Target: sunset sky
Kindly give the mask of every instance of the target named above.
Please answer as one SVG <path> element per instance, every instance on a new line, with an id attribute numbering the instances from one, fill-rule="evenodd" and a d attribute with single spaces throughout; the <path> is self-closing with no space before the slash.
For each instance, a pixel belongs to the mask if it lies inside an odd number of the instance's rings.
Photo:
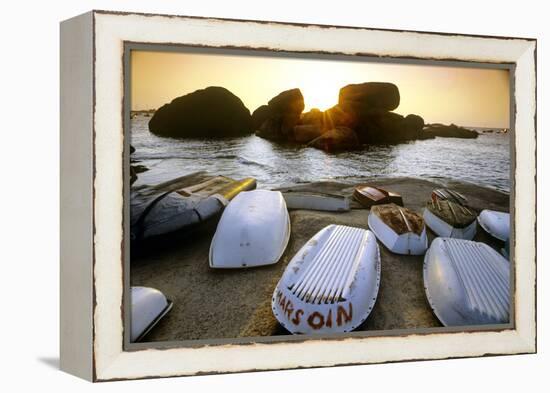
<path id="1" fill-rule="evenodd" d="M 392 82 L 398 86 L 402 100 L 395 112 L 405 115 L 412 113 L 422 116 L 428 124 L 436 122 L 482 127 L 509 127 L 509 71 L 497 70 L 416 65 L 404 65 L 335 60 L 256 56 L 239 56 L 218 54 L 132 51 L 131 62 L 131 101 L 133 110 L 157 108 L 177 97 L 210 86 L 222 86 L 237 95 L 251 112 L 282 91 L 296 87 L 300 88 L 305 100 L 306 111 L 312 108 L 327 109 L 337 103 L 339 89 L 347 84 L 374 81 Z"/>

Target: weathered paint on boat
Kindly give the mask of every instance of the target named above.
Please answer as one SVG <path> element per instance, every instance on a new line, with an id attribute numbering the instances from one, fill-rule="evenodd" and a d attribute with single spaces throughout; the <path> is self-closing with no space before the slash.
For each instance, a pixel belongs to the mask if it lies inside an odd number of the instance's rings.
<path id="1" fill-rule="evenodd" d="M 147 287 L 135 286 L 131 288 L 131 328 L 130 341 L 135 342 L 139 341 L 172 309 L 172 303 L 167 299 L 163 293 L 156 289 Z"/>
<path id="2" fill-rule="evenodd" d="M 413 255 L 420 255 L 424 254 L 428 246 L 428 241 L 424 221 L 421 216 L 409 209 L 392 204 L 376 205 L 371 208 L 368 218 L 368 223 L 369 227 L 380 241 L 391 251 L 398 254 Z"/>
<path id="3" fill-rule="evenodd" d="M 291 260 L 276 287 L 272 299 L 272 310 L 277 320 L 292 334 L 311 334 L 345 332 L 353 331 L 365 321 L 373 308 L 377 297 L 380 281 L 381 264 L 379 250 L 374 234 L 368 230 L 340 225 L 329 225 L 312 237 Z"/>
<path id="4" fill-rule="evenodd" d="M 349 199 L 344 196 L 319 193 L 292 191 L 294 192 L 288 191 L 282 193 L 288 209 L 302 209 L 306 210 L 329 211 L 337 212 L 342 211 L 350 211 L 350 206 Z"/>
<path id="5" fill-rule="evenodd" d="M 446 200 L 465 206 L 469 203 L 465 196 L 458 192 L 447 188 L 440 188 L 432 190 L 432 199 L 435 203 L 436 200 L 442 200 L 440 201 Z"/>
<path id="6" fill-rule="evenodd" d="M 483 210 L 478 217 L 478 221 L 481 227 L 488 233 L 492 236 L 502 241 L 508 240 L 510 235 L 510 217 L 509 213 L 490 210 Z"/>
<path id="7" fill-rule="evenodd" d="M 476 215 L 473 211 L 466 207 L 449 200 L 433 200 L 428 202 L 423 214 L 424 221 L 431 230 L 439 236 L 456 238 L 470 240 L 475 236 L 477 228 Z"/>
<path id="8" fill-rule="evenodd" d="M 197 225 L 215 216 L 221 212 L 230 200 L 234 198 L 241 191 L 254 189 L 256 185 L 255 179 L 249 178 L 237 181 L 223 176 L 211 176 L 204 172 L 200 172 L 185 176 L 154 186 L 142 186 L 132 191 L 130 201 L 131 240 L 135 241 L 172 232 Z"/>
<path id="9" fill-rule="evenodd" d="M 231 201 L 224 211 L 218 225 L 210 247 L 209 259 L 210 267 L 215 268 L 238 268 L 268 265 L 277 263 L 287 246 L 290 234 L 290 220 L 284 198 L 280 192 L 264 190 L 242 191 Z"/>
<path id="10" fill-rule="evenodd" d="M 457 239 L 445 238 L 436 238 L 432 243 L 424 259 L 423 276 L 426 295 L 429 303 L 440 322 L 446 326 L 458 326 L 488 324 L 500 324 L 509 322 L 509 290 L 510 266 L 507 260 L 489 246 L 483 243 Z"/>

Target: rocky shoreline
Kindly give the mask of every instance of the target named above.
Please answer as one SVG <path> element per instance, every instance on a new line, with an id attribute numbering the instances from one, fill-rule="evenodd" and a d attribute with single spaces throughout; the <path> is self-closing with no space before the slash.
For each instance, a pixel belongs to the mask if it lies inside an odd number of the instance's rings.
<path id="1" fill-rule="evenodd" d="M 338 103 L 325 111 L 314 109 L 304 113 L 305 104 L 303 95 L 297 88 L 284 91 L 274 97 L 266 104 L 259 107 L 251 113 L 237 96 L 225 88 L 213 86 L 179 97 L 155 111 L 149 122 L 149 130 L 156 135 L 178 138 L 217 138 L 243 136 L 255 133 L 260 137 L 279 143 L 289 143 L 317 148 L 327 151 L 359 149 L 366 145 L 381 144 L 396 144 L 414 140 L 428 139 L 438 137 L 475 138 L 479 135 L 476 131 L 455 125 L 426 124 L 421 116 L 416 114 L 401 115 L 395 112 L 400 102 L 400 95 L 398 87 L 392 83 L 380 82 L 366 82 L 359 84 L 351 84 L 340 88 Z"/>
<path id="2" fill-rule="evenodd" d="M 274 265 L 248 269 L 218 270 L 209 268 L 208 257 L 209 247 L 216 225 L 215 221 L 195 232 L 188 234 L 177 233 L 163 242 L 147 248 L 147 252 L 132 256 L 130 274 L 130 285 L 142 285 L 159 289 L 175 303 L 172 310 L 147 337 L 147 341 L 165 341 L 264 336 L 286 334 L 274 317 L 271 310 L 271 296 L 278 281 L 291 258 L 319 230 L 330 224 L 348 225 L 367 229 L 368 210 L 354 204 L 350 211 L 340 213 L 300 210 L 291 211 L 291 235 L 289 244 L 279 262 Z M 378 330 L 428 328 L 441 326 L 427 302 L 422 281 L 423 256 L 404 256 L 391 253 L 379 243 L 382 261 L 381 284 L 377 300 L 371 315 L 357 330 Z M 442 184 L 411 178 L 375 178 L 371 183 L 402 194 L 405 207 L 421 212 L 432 190 Z M 467 197 L 471 208 L 478 213 L 483 209 L 509 211 L 509 194 L 469 183 L 446 180 L 446 184 Z M 320 192 L 350 196 L 355 185 L 332 182 L 319 182 L 300 186 Z M 474 240 L 484 242 L 499 251 L 504 244 L 490 237 L 479 226 Z M 428 232 L 430 243 L 434 238 L 434 233 Z"/>

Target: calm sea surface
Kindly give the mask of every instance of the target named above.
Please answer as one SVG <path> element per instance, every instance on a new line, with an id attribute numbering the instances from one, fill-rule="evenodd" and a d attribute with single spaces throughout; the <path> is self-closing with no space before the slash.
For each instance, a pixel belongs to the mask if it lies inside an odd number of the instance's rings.
<path id="1" fill-rule="evenodd" d="M 286 184 L 324 180 L 334 180 L 344 182 L 359 182 L 365 178 L 380 177 L 413 177 L 442 182 L 446 179 L 461 180 L 509 192 L 510 188 L 510 169 L 509 134 L 482 134 L 476 139 L 438 138 L 390 146 L 372 146 L 360 151 L 329 154 L 316 149 L 281 146 L 255 136 L 217 140 L 182 140 L 158 137 L 149 132 L 147 125 L 150 118 L 140 115 L 132 120 L 131 144 L 137 149 L 131 159 L 147 167 L 149 171 L 139 174 L 135 185 L 159 183 L 189 173 L 202 170 L 235 178 L 252 177 L 257 179 L 259 187 L 270 188 Z"/>

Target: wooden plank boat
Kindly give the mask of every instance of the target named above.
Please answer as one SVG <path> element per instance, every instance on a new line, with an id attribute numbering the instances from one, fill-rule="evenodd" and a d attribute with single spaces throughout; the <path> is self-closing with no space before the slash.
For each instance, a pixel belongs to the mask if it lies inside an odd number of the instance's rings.
<path id="1" fill-rule="evenodd" d="M 223 211 L 224 207 L 241 191 L 254 189 L 256 185 L 255 179 L 251 178 L 236 180 L 222 176 L 214 176 L 208 175 L 204 172 L 198 172 L 154 186 L 143 186 L 131 191 L 130 206 L 131 238 L 133 242 L 151 237 L 165 234 L 194 226 L 210 219 Z"/>
<path id="2" fill-rule="evenodd" d="M 500 240 L 504 242 L 509 239 L 510 235 L 510 217 L 509 213 L 490 210 L 485 209 L 481 212 L 477 219 L 481 227 L 489 234 L 495 238 Z"/>
<path id="3" fill-rule="evenodd" d="M 386 204 L 372 206 L 368 218 L 369 227 L 380 241 L 391 251 L 398 254 L 413 255 L 423 255 L 427 248 L 427 237 L 425 225 L 422 216 L 409 209 L 393 204 Z"/>
<path id="4" fill-rule="evenodd" d="M 378 294 L 381 266 L 379 249 L 374 234 L 368 230 L 340 225 L 329 225 L 312 237 L 291 260 L 276 287 L 272 299 L 272 310 L 277 320 L 292 334 L 313 334 L 347 332 L 354 330 L 366 320 L 373 308 Z"/>
<path id="5" fill-rule="evenodd" d="M 477 225 L 476 219 L 477 217 L 476 213 L 471 210 L 467 207 L 448 200 L 435 199 L 428 202 L 424 211 L 423 217 L 427 226 L 435 233 L 439 236 L 471 240 L 475 236 Z"/>
<path id="6" fill-rule="evenodd" d="M 465 196 L 458 192 L 447 188 L 441 188 L 432 190 L 432 199 L 435 203 L 436 200 L 448 200 L 455 203 L 466 206 L 468 204 L 468 200 Z"/>
<path id="7" fill-rule="evenodd" d="M 256 190 L 241 192 L 232 200 L 224 211 L 218 225 L 210 247 L 209 258 L 210 268 L 237 268 L 250 267 L 274 264 L 280 259 L 288 243 L 290 235 L 290 220 L 285 202 L 280 191 Z"/>
<path id="8" fill-rule="evenodd" d="M 130 342 L 136 342 L 141 341 L 153 328 L 171 309 L 173 304 L 167 299 L 163 293 L 156 289 L 147 287 L 133 286 L 130 293 L 131 299 L 131 313 Z"/>
<path id="9" fill-rule="evenodd" d="M 436 238 L 432 243 L 424 258 L 423 275 L 424 285 L 428 301 L 438 319 L 446 326 L 460 326 L 486 324 L 501 324 L 509 322 L 510 297 L 509 284 L 510 265 L 506 259 L 495 250 L 483 243 L 457 239 L 443 238 Z"/>
<path id="10" fill-rule="evenodd" d="M 358 201 L 361 205 L 365 207 L 369 207 L 375 205 L 393 203 L 398 205 L 403 206 L 403 201 L 401 195 L 394 193 L 381 188 L 369 185 L 360 185 L 355 188 L 353 195 L 354 199 Z"/>

